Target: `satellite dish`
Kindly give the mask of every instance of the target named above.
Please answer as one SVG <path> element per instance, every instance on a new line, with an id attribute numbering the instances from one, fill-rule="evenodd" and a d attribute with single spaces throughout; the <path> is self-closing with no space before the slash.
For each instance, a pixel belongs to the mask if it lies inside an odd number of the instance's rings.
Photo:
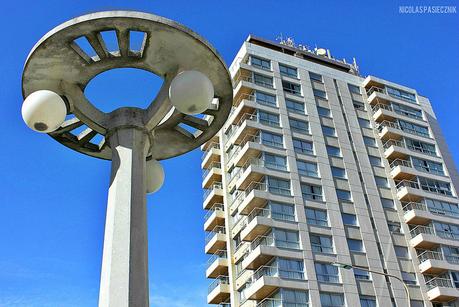
<path id="1" fill-rule="evenodd" d="M 318 48 L 320 49 L 317 49 L 316 53 L 318 54 L 316 55 L 325 56 L 327 53 L 326 49 L 322 48 Z"/>

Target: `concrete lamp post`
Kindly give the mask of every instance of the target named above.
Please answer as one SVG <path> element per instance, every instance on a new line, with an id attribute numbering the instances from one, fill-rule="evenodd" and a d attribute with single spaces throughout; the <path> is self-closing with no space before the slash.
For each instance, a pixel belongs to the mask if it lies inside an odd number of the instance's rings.
<path id="1" fill-rule="evenodd" d="M 99 306 L 149 306 L 146 206 L 146 194 L 158 190 L 162 185 L 164 174 L 159 161 L 186 153 L 203 144 L 216 134 L 227 118 L 231 108 L 233 95 L 230 75 L 224 62 L 213 47 L 196 33 L 173 21 L 147 13 L 128 11 L 109 11 L 84 15 L 61 24 L 45 35 L 33 48 L 26 61 L 22 81 L 24 101 L 22 109 L 23 119 L 30 128 L 45 133 L 64 145 L 79 152 L 95 157 L 112 161 L 112 167 L 107 209 L 99 301 Z M 107 70 L 126 67 L 146 70 L 163 78 L 163 84 L 153 102 L 145 109 L 126 106 L 107 113 L 100 111 L 84 96 L 84 89 L 93 77 Z M 109 50 L 103 34 L 106 30 L 116 33 L 117 50 Z M 134 32 L 143 35 L 143 42 L 139 49 L 132 49 L 132 37 Z M 82 38 L 86 41 L 93 54 L 78 43 Z"/>
<path id="2" fill-rule="evenodd" d="M 371 270 L 365 267 L 351 265 L 337 262 L 332 262 L 334 263 L 330 263 L 331 265 L 348 270 L 355 268 L 358 269 L 372 273 L 384 276 L 393 278 L 401 282 L 404 287 L 405 293 L 406 291 L 407 300 L 407 304 L 406 306 L 410 307 L 411 305 L 411 299 L 409 289 L 405 282 L 400 278 L 397 276 L 390 274 L 378 271 Z"/>

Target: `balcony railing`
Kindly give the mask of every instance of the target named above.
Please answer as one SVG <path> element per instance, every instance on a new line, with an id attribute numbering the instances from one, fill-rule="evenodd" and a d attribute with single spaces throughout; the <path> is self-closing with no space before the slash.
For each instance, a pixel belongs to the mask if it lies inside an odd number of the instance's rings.
<path id="1" fill-rule="evenodd" d="M 411 238 L 413 238 L 420 234 L 424 234 L 435 235 L 435 231 L 433 227 L 429 226 L 419 225 L 415 227 L 410 231 Z"/>
<path id="2" fill-rule="evenodd" d="M 261 217 L 272 218 L 278 220 L 287 221 L 292 222 L 290 221 L 295 221 L 295 216 L 291 214 L 282 213 L 278 212 L 273 212 L 271 208 L 267 207 L 269 208 L 255 208 L 249 213 L 248 218 L 248 219 L 249 224 L 253 219 L 257 217 Z"/>
<path id="3" fill-rule="evenodd" d="M 202 177 L 204 180 L 213 168 L 221 169 L 221 164 L 222 163 L 214 161 L 216 162 L 212 162 L 207 169 L 203 169 L 202 176 Z"/>
<path id="4" fill-rule="evenodd" d="M 229 280 L 228 276 L 219 276 L 209 285 L 208 289 L 208 293 L 210 293 L 216 288 L 220 285 L 224 284 L 228 285 L 229 284 Z"/>
<path id="5" fill-rule="evenodd" d="M 227 251 L 225 250 L 219 250 L 213 254 L 207 261 L 207 268 L 208 268 L 218 259 L 227 259 Z"/>
<path id="6" fill-rule="evenodd" d="M 272 81 L 271 82 L 267 82 L 262 80 L 260 80 L 251 76 L 249 76 L 237 75 L 234 80 L 233 88 L 236 88 L 238 84 L 242 81 L 244 81 L 258 85 L 269 88 L 274 88 Z"/>
<path id="7" fill-rule="evenodd" d="M 377 128 L 380 133 L 384 127 L 390 127 L 407 133 L 423 137 L 428 138 L 430 138 L 429 134 L 413 129 L 411 129 L 405 126 L 406 127 L 402 127 L 398 122 L 393 122 L 385 120 L 380 123 L 377 124 Z"/>
<path id="8" fill-rule="evenodd" d="M 427 285 L 428 290 L 430 290 L 436 287 L 443 287 L 450 288 L 454 288 L 453 284 L 451 280 L 447 278 L 443 278 L 437 277 L 426 282 L 426 287 Z"/>
<path id="9" fill-rule="evenodd" d="M 402 202 L 403 209 L 405 212 L 413 210 L 425 211 L 429 211 L 427 207 L 424 203 L 414 202 Z"/>
<path id="10" fill-rule="evenodd" d="M 390 111 L 394 111 L 390 104 L 383 104 L 380 103 L 376 104 L 376 105 L 372 107 L 372 111 L 375 112 L 376 112 L 381 109 L 382 109 Z"/>
<path id="11" fill-rule="evenodd" d="M 402 140 L 398 140 L 390 139 L 383 144 L 383 146 L 385 149 L 389 148 L 391 146 L 396 146 L 404 148 L 406 148 L 412 151 L 419 152 L 432 156 L 437 157 L 437 153 L 434 151 L 419 146 L 415 146 L 407 144 Z"/>
<path id="12" fill-rule="evenodd" d="M 419 262 L 421 263 L 428 260 L 444 260 L 443 256 L 441 252 L 427 250 L 418 255 Z"/>
<path id="13" fill-rule="evenodd" d="M 267 299 L 264 299 L 255 306 L 258 307 L 309 307 L 309 303 L 297 303 L 284 301 L 281 299 L 269 298 L 265 298 Z"/>
<path id="14" fill-rule="evenodd" d="M 220 149 L 220 147 L 219 143 L 214 142 L 212 143 L 211 143 L 208 147 L 206 151 L 204 151 L 202 156 L 201 159 L 204 160 L 207 155 L 211 150 L 212 152 L 212 149 Z"/>
<path id="15" fill-rule="evenodd" d="M 223 212 L 224 210 L 224 205 L 220 203 L 216 203 L 208 210 L 204 217 L 204 220 L 207 221 L 212 214 L 217 211 L 219 211 Z"/>
<path id="16" fill-rule="evenodd" d="M 403 180 L 401 181 L 396 181 L 396 187 L 398 191 L 405 187 L 413 188 L 418 189 L 420 188 L 419 183 L 417 181 Z"/>
<path id="17" fill-rule="evenodd" d="M 223 187 L 222 183 L 220 182 L 214 182 L 209 189 L 204 189 L 203 199 L 206 200 L 207 198 L 214 189 L 222 189 Z"/>
<path id="18" fill-rule="evenodd" d="M 205 240 L 206 244 L 211 241 L 214 237 L 215 236 L 220 233 L 221 234 L 225 234 L 226 232 L 225 227 L 223 226 L 216 226 L 214 229 L 207 233 Z"/>
<path id="19" fill-rule="evenodd" d="M 250 251 L 256 250 L 255 249 L 259 246 L 275 246 L 275 243 L 274 238 L 271 234 L 270 236 L 257 236 L 250 244 Z"/>
<path id="20" fill-rule="evenodd" d="M 377 92 L 385 94 L 387 93 L 385 89 L 386 88 L 381 88 L 376 86 L 372 86 L 371 88 L 367 90 L 367 96 L 372 96 L 370 95 L 374 92 Z"/>
<path id="21" fill-rule="evenodd" d="M 410 161 L 408 160 L 396 159 L 390 163 L 390 168 L 393 169 L 398 166 L 402 166 L 410 168 L 412 168 L 412 165 Z"/>
<path id="22" fill-rule="evenodd" d="M 267 191 L 267 184 L 263 182 L 253 182 L 249 184 L 249 185 L 245 190 L 240 192 L 240 193 L 234 200 L 232 206 L 236 206 L 236 204 L 239 205 L 252 191 L 256 190 L 263 191 Z"/>
<path id="23" fill-rule="evenodd" d="M 254 283 L 261 278 L 265 276 L 272 277 L 277 277 L 281 278 L 290 279 L 300 280 L 304 279 L 304 272 L 302 271 L 297 271 L 280 268 L 277 266 L 262 266 L 259 268 L 253 273 L 248 282 L 249 286 Z"/>

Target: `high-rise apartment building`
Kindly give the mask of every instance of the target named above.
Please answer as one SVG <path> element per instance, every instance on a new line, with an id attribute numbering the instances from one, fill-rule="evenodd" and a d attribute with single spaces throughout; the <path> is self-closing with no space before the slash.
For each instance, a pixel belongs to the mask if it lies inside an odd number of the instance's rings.
<path id="1" fill-rule="evenodd" d="M 408 305 L 404 284 L 408 287 L 412 306 L 459 306 L 459 210 L 457 196 L 459 177 L 428 99 L 420 95 L 413 89 L 371 76 L 364 78 L 359 75 L 356 65 L 334 59 L 325 49 L 311 50 L 302 46 L 297 47 L 290 41 L 280 44 L 251 36 L 245 41 L 230 68 L 234 85 L 233 109 L 223 129 L 211 140 L 203 145 L 203 177 L 206 241 L 205 252 L 210 255 L 206 274 L 210 281 L 208 303 L 224 306 L 263 307 L 347 306 L 352 307 L 393 306 L 404 307 Z M 394 275 L 404 282 L 373 273 L 368 270 Z M 353 270 L 334 266 L 336 262 L 353 265 Z"/>

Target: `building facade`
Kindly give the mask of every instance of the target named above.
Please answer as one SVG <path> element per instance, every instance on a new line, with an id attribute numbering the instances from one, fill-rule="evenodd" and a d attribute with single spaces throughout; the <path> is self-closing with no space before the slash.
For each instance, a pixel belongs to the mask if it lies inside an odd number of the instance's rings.
<path id="1" fill-rule="evenodd" d="M 210 255 L 205 275 L 210 279 L 208 303 L 224 306 L 262 307 L 349 306 L 408 306 L 404 283 L 409 291 L 412 306 L 459 306 L 459 211 L 457 195 L 459 178 L 429 101 L 414 90 L 373 76 L 361 78 L 355 65 L 334 59 L 323 49 L 313 50 L 287 42 L 280 44 L 251 36 L 243 44 L 230 68 L 234 86 L 233 109 L 223 129 L 211 140 L 202 146 L 204 153 L 202 159 L 206 239 L 205 252 Z M 403 281 L 373 273 L 368 270 L 394 275 Z M 337 267 L 336 262 L 352 265 L 353 269 Z"/>

